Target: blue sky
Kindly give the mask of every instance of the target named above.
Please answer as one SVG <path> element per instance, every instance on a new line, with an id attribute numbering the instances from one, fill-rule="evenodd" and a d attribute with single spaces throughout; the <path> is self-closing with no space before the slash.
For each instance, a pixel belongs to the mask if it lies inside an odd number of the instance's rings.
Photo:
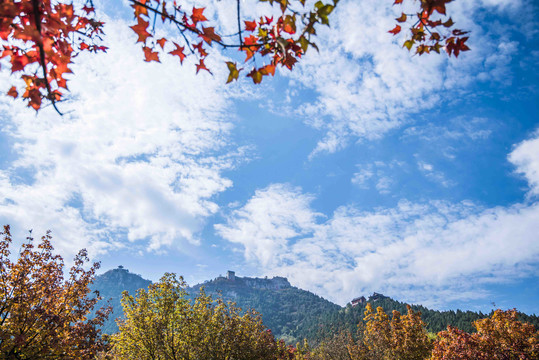
<path id="1" fill-rule="evenodd" d="M 239 276 L 287 276 L 293 285 L 312 291 L 342 305 L 354 297 L 379 291 L 396 299 L 443 309 L 456 308 L 488 311 L 494 306 L 539 314 L 539 108 L 537 64 L 539 59 L 538 6 L 519 0 L 456 0 L 448 8 L 459 28 L 471 30 L 470 51 L 455 59 L 440 55 L 414 57 L 400 46 L 402 40 L 387 33 L 401 11 L 388 1 L 342 0 L 331 17 L 332 27 L 319 30 L 320 53 L 310 52 L 292 72 L 282 71 L 255 87 L 248 78 L 225 87 L 227 72 L 222 60 L 238 56 L 233 52 L 214 52 L 208 59 L 215 75 L 195 74 L 191 58 L 182 67 L 173 59 L 163 59 L 161 64 L 143 62 L 123 2 L 96 1 L 106 21 L 108 54 L 81 56 L 73 66 L 69 100 L 61 105 L 67 115 L 61 118 L 48 107 L 36 114 L 19 101 L 0 96 L 0 222 L 10 224 L 21 240 L 28 228 L 38 235 L 51 228 L 57 250 L 68 260 L 81 248 L 88 248 L 93 259 L 101 261 L 103 271 L 121 265 L 154 281 L 167 271 L 182 274 L 191 285 L 234 269 Z M 234 31 L 234 3 L 229 1 L 198 2 L 226 33 Z M 242 8 L 248 18 L 264 10 L 262 5 L 247 0 Z M 16 81 L 4 65 L 0 73 L 1 85 Z"/>

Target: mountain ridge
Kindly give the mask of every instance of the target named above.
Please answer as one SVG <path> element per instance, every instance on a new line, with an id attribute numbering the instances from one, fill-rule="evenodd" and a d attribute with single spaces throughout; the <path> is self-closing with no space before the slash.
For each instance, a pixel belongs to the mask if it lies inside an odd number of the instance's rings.
<path id="1" fill-rule="evenodd" d="M 275 336 L 292 344 L 305 338 L 311 343 L 315 344 L 329 336 L 343 330 L 355 334 L 358 322 L 363 321 L 363 315 L 367 303 L 371 303 L 374 307 L 382 307 L 386 313 L 391 314 L 392 309 L 406 314 L 406 304 L 376 292 L 367 298 L 363 296 L 357 297 L 343 307 L 306 290 L 295 287 L 284 277 L 262 278 L 242 277 L 236 276 L 234 271 L 228 271 L 226 276 L 222 276 L 185 288 L 192 300 L 204 288 L 205 293 L 215 298 L 219 297 L 226 301 L 234 302 L 245 311 L 253 309 L 260 313 L 266 327 L 272 330 Z M 113 307 L 113 312 L 103 327 L 105 333 L 115 333 L 118 329 L 114 319 L 122 316 L 121 295 L 124 290 L 134 295 L 138 289 L 147 288 L 151 281 L 120 266 L 97 276 L 91 286 L 91 290 L 98 290 L 103 299 L 99 301 L 97 308 L 109 304 Z M 449 325 L 455 326 L 464 331 L 473 332 L 472 322 L 490 315 L 479 312 L 455 310 L 443 311 L 429 309 L 421 305 L 411 305 L 414 311 L 420 311 L 429 331 L 436 332 L 443 330 Z M 520 313 L 521 320 L 539 327 L 539 317 Z"/>

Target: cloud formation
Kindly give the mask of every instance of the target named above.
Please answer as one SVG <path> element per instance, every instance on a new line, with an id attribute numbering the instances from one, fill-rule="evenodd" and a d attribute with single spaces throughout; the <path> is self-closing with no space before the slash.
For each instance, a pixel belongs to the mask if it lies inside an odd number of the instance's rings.
<path id="1" fill-rule="evenodd" d="M 233 185 L 222 174 L 222 170 L 231 169 L 243 157 L 242 150 L 233 149 L 227 141 L 231 126 L 230 98 L 218 68 L 214 77 L 203 73 L 196 76 L 192 64 L 181 66 L 176 59 L 164 58 L 161 64 L 143 63 L 140 49 L 134 45 L 136 37 L 123 21 L 108 19 L 106 30 L 109 53 L 78 58 L 73 68 L 75 75 L 69 84 L 73 101 L 59 104 L 68 115 L 60 117 L 49 108 L 41 110 L 37 117 L 20 102 L 2 98 L 1 105 L 6 135 L 13 143 L 14 159 L 0 170 L 0 221 L 21 229 L 35 228 L 40 234 L 49 227 L 61 243 L 57 246 L 61 252 L 71 253 L 82 247 L 87 247 L 97 252 L 124 246 L 122 238 L 134 242 L 139 241 L 140 247 L 155 250 L 187 241 L 196 243 L 206 218 L 217 211 L 218 206 L 211 198 Z M 9 74 L 5 71 L 0 74 L 3 83 L 8 83 Z"/>
<path id="2" fill-rule="evenodd" d="M 404 32 L 395 37 L 387 32 L 395 26 L 394 18 L 400 15 L 400 7 L 393 6 L 391 1 L 341 1 L 331 19 L 331 27 L 318 30 L 318 42 L 324 44 L 319 53 L 313 52 L 307 55 L 290 77 L 307 89 L 314 90 L 317 95 L 313 101 L 299 105 L 297 113 L 303 116 L 308 124 L 321 131 L 323 135 L 310 157 L 322 152 L 333 153 L 356 141 L 378 139 L 392 130 L 413 122 L 416 117 L 433 109 L 441 103 L 463 95 L 469 85 L 490 82 L 508 84 L 512 82 L 511 62 L 519 45 L 517 41 L 508 38 L 511 31 L 519 31 L 506 25 L 483 24 L 479 15 L 487 9 L 493 17 L 498 13 L 504 16 L 521 6 L 519 1 L 490 0 L 467 2 L 459 1 L 449 4 L 448 8 L 459 28 L 471 30 L 473 34 L 469 42 L 473 50 L 464 54 L 456 61 L 449 60 L 446 55 L 414 56 L 402 48 Z"/>
<path id="3" fill-rule="evenodd" d="M 354 297 L 378 291 L 406 301 L 441 307 L 453 300 L 475 299 L 489 295 L 481 286 L 495 282 L 509 281 L 536 272 L 539 267 L 537 260 L 539 256 L 539 203 L 533 202 L 503 207 L 485 208 L 467 201 L 456 203 L 437 201 L 414 203 L 402 199 L 395 208 L 381 208 L 370 211 L 362 211 L 353 206 L 341 206 L 327 219 L 320 218 L 311 206 L 312 196 L 303 193 L 300 189 L 281 184 L 274 184 L 264 189 L 258 190 L 245 206 L 232 212 L 225 224 L 216 226 L 217 232 L 226 239 L 244 245 L 247 258 L 262 266 L 261 272 L 288 276 L 295 285 L 314 291 L 342 305 Z M 534 137 L 518 145 L 508 158 L 529 181 L 530 192 L 537 193 L 539 183 L 537 158 L 539 138 L 537 132 Z M 278 239 L 276 247 L 271 240 Z M 274 199 L 280 199 L 277 207 Z"/>

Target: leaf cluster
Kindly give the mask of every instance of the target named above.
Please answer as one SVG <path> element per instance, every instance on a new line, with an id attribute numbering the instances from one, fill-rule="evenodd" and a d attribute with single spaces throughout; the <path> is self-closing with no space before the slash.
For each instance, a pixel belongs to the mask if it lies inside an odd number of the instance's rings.
<path id="1" fill-rule="evenodd" d="M 25 85 L 22 98 L 26 100 L 29 106 L 36 110 L 40 109 L 43 99 L 49 100 L 56 109 L 56 102 L 60 101 L 64 92 L 67 88 L 67 81 L 65 75 L 72 72 L 69 67 L 73 59 L 80 53 L 85 51 L 90 52 L 106 51 L 106 47 L 100 45 L 103 23 L 93 18 L 94 9 L 90 0 L 85 7 L 78 9 L 72 4 L 48 0 L 11 0 L 0 2 L 0 58 L 8 58 L 12 73 L 19 72 Z M 19 93 L 16 87 L 12 86 L 8 92 L 10 96 L 17 98 Z"/>
<path id="2" fill-rule="evenodd" d="M 453 28 L 454 22 L 450 17 L 446 19 L 446 5 L 454 0 L 420 0 L 420 11 L 415 14 L 406 14 L 403 12 L 400 17 L 395 20 L 399 23 L 389 32 L 396 36 L 402 29 L 401 24 L 408 22 L 412 24 L 409 30 L 409 36 L 402 45 L 410 51 L 414 48 L 416 54 L 421 55 L 433 52 L 440 53 L 440 49 L 444 49 L 449 56 L 454 55 L 456 58 L 462 52 L 471 50 L 466 44 L 469 37 L 467 36 L 468 32 Z M 399 4 L 403 4 L 405 0 L 395 0 L 394 5 Z"/>
<path id="3" fill-rule="evenodd" d="M 144 62 L 159 62 L 164 54 L 178 57 L 181 64 L 187 56 L 195 57 L 196 72 L 205 71 L 212 73 L 206 62 L 213 47 L 237 49 L 246 55 L 242 66 L 233 61 L 225 61 L 229 74 L 227 83 L 237 80 L 242 71 L 256 84 L 261 83 L 265 76 L 274 76 L 277 66 L 292 70 L 311 46 L 318 50 L 314 38 L 320 25 L 329 25 L 329 17 L 340 0 L 318 1 L 309 10 L 305 0 L 259 0 L 277 8 L 277 15 L 264 15 L 257 19 L 243 19 L 241 11 L 241 0 L 235 1 L 238 28 L 236 34 L 225 34 L 204 15 L 205 7 L 186 7 L 176 0 L 129 0 L 134 14 L 135 24 L 131 26 L 142 46 Z M 0 59 L 7 58 L 12 73 L 19 73 L 24 85 L 22 98 L 38 112 L 44 100 L 48 100 L 60 115 L 56 103 L 61 101 L 67 89 L 67 80 L 65 75 L 71 73 L 70 64 L 83 51 L 94 52 L 107 51 L 101 44 L 104 23 L 96 18 L 92 0 L 87 0 L 85 6 L 79 7 L 65 0 L 11 0 L 0 2 Z M 419 55 L 445 49 L 448 54 L 456 57 L 462 52 L 468 50 L 466 32 L 453 28 L 453 20 L 434 19 L 434 14 L 446 16 L 446 4 L 453 0 L 420 0 L 417 14 L 402 14 L 396 21 L 403 23 L 415 18 L 410 29 L 410 37 L 403 45 L 410 50 L 414 47 Z M 11 85 L 7 95 L 17 98 L 21 89 Z M 158 38 L 156 29 L 160 25 L 163 29 L 162 34 L 177 34 L 173 37 L 166 35 Z M 397 34 L 401 31 L 401 25 L 397 25 L 390 33 Z M 395 4 L 401 4 L 404 0 L 395 0 Z M 440 27 L 448 31 L 439 31 Z"/>

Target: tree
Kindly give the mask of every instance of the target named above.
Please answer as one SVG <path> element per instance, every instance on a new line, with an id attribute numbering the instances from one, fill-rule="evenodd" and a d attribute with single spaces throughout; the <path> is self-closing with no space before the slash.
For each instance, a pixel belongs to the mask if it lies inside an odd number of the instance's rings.
<path id="1" fill-rule="evenodd" d="M 394 360 L 409 360 L 426 359 L 429 355 L 432 347 L 432 343 L 426 330 L 426 325 L 421 319 L 421 313 L 412 311 L 411 306 L 407 305 L 408 313 L 403 316 L 396 310 L 393 311 L 391 321 L 381 306 L 374 313 L 372 306 L 369 302 L 366 307 L 364 321 L 367 321 L 364 327 L 360 326 L 359 340 L 357 344 L 348 345 L 349 354 L 353 360 L 375 359 Z"/>
<path id="2" fill-rule="evenodd" d="M 234 48 L 245 54 L 244 67 L 239 67 L 236 61 L 226 61 L 229 72 L 227 83 L 237 80 L 242 71 L 257 84 L 261 82 L 264 76 L 274 75 L 277 65 L 291 70 L 311 46 L 318 49 L 314 41 L 318 25 L 329 25 L 328 17 L 333 11 L 339 0 L 317 1 L 309 11 L 306 7 L 306 0 L 259 0 L 278 8 L 279 17 L 268 14 L 257 19 L 242 19 L 240 0 L 229 2 L 236 7 L 238 29 L 236 34 L 225 35 L 204 16 L 204 8 L 183 8 L 179 0 L 129 0 L 133 9 L 135 23 L 131 28 L 138 36 L 137 42 L 141 42 L 145 62 L 159 62 L 163 54 L 177 56 L 181 64 L 186 56 L 196 57 L 196 72 L 203 70 L 211 73 L 205 62 L 211 47 Z M 64 0 L 8 0 L 0 2 L 0 58 L 9 58 L 9 65 L 12 73 L 18 72 L 24 84 L 22 96 L 35 111 L 40 109 L 44 99 L 50 101 L 57 112 L 61 114 L 56 105 L 67 90 L 67 80 L 64 75 L 71 73 L 70 65 L 75 57 L 82 52 L 100 52 L 108 50 L 102 44 L 104 23 L 96 18 L 95 9 L 91 0 L 87 0 L 84 6 L 78 7 Z M 402 14 L 397 20 L 399 24 L 411 22 L 410 36 L 403 45 L 410 51 L 413 47 L 419 55 L 432 52 L 439 52 L 443 47 L 449 55 L 458 56 L 460 52 L 468 50 L 466 32 L 457 29 L 451 30 L 454 24 L 451 18 L 446 19 L 446 4 L 453 0 L 420 0 L 417 14 Z M 163 26 L 165 33 L 170 34 L 172 29 L 181 36 L 177 39 L 167 35 L 158 39 L 155 30 L 158 25 Z M 16 99 L 19 95 L 18 86 L 12 85 L 7 94 Z M 402 30 L 401 25 L 397 25 L 390 33 L 397 34 Z M 236 39 L 236 42 L 226 42 L 223 38 Z M 402 4 L 404 0 L 395 0 L 393 4 Z"/>
<path id="3" fill-rule="evenodd" d="M 122 303 L 125 319 L 118 321 L 120 331 L 112 336 L 112 357 L 119 359 L 212 359 L 217 360 L 224 359 L 246 360 L 253 359 L 293 359 L 295 349 L 285 346 L 283 342 L 277 342 L 269 330 L 265 328 L 259 315 L 253 311 L 243 312 L 233 304 L 220 301 L 215 302 L 202 291 L 192 304 L 185 291 L 186 285 L 183 279 L 167 273 L 158 282 L 149 286 L 148 290 L 140 289 L 135 297 L 124 291 Z"/>
<path id="4" fill-rule="evenodd" d="M 470 359 L 479 360 L 530 360 L 539 358 L 539 331 L 536 331 L 533 325 L 518 321 L 518 312 L 514 309 L 509 311 L 496 310 L 490 318 L 476 320 L 473 324 L 478 333 L 470 334 L 449 326 L 447 330 L 439 333 L 432 352 L 431 360 L 466 360 Z"/>
<path id="5" fill-rule="evenodd" d="M 63 274 L 64 264 L 60 255 L 53 255 L 50 232 L 43 236 L 36 248 L 32 237 L 28 237 L 21 250 L 15 263 L 10 260 L 10 246 L 12 242 L 10 228 L 7 224 L 1 234 L 2 238 L 0 242 L 0 359 L 93 359 L 97 353 L 105 348 L 99 329 L 108 314 L 108 309 L 99 309 L 93 319 L 87 319 L 99 297 L 88 297 L 90 291 L 88 286 L 100 264 L 94 263 L 90 270 L 85 271 L 83 267 L 88 260 L 86 250 L 81 250 L 74 260 L 74 264 L 69 271 L 69 277 L 66 281 Z"/>
<path id="6" fill-rule="evenodd" d="M 330 338 L 321 342 L 312 352 L 311 359 L 314 360 L 324 360 L 328 359 L 337 360 L 351 360 L 352 358 L 349 351 L 349 348 L 354 346 L 354 341 L 351 334 L 345 331 L 340 331 L 334 335 Z"/>

